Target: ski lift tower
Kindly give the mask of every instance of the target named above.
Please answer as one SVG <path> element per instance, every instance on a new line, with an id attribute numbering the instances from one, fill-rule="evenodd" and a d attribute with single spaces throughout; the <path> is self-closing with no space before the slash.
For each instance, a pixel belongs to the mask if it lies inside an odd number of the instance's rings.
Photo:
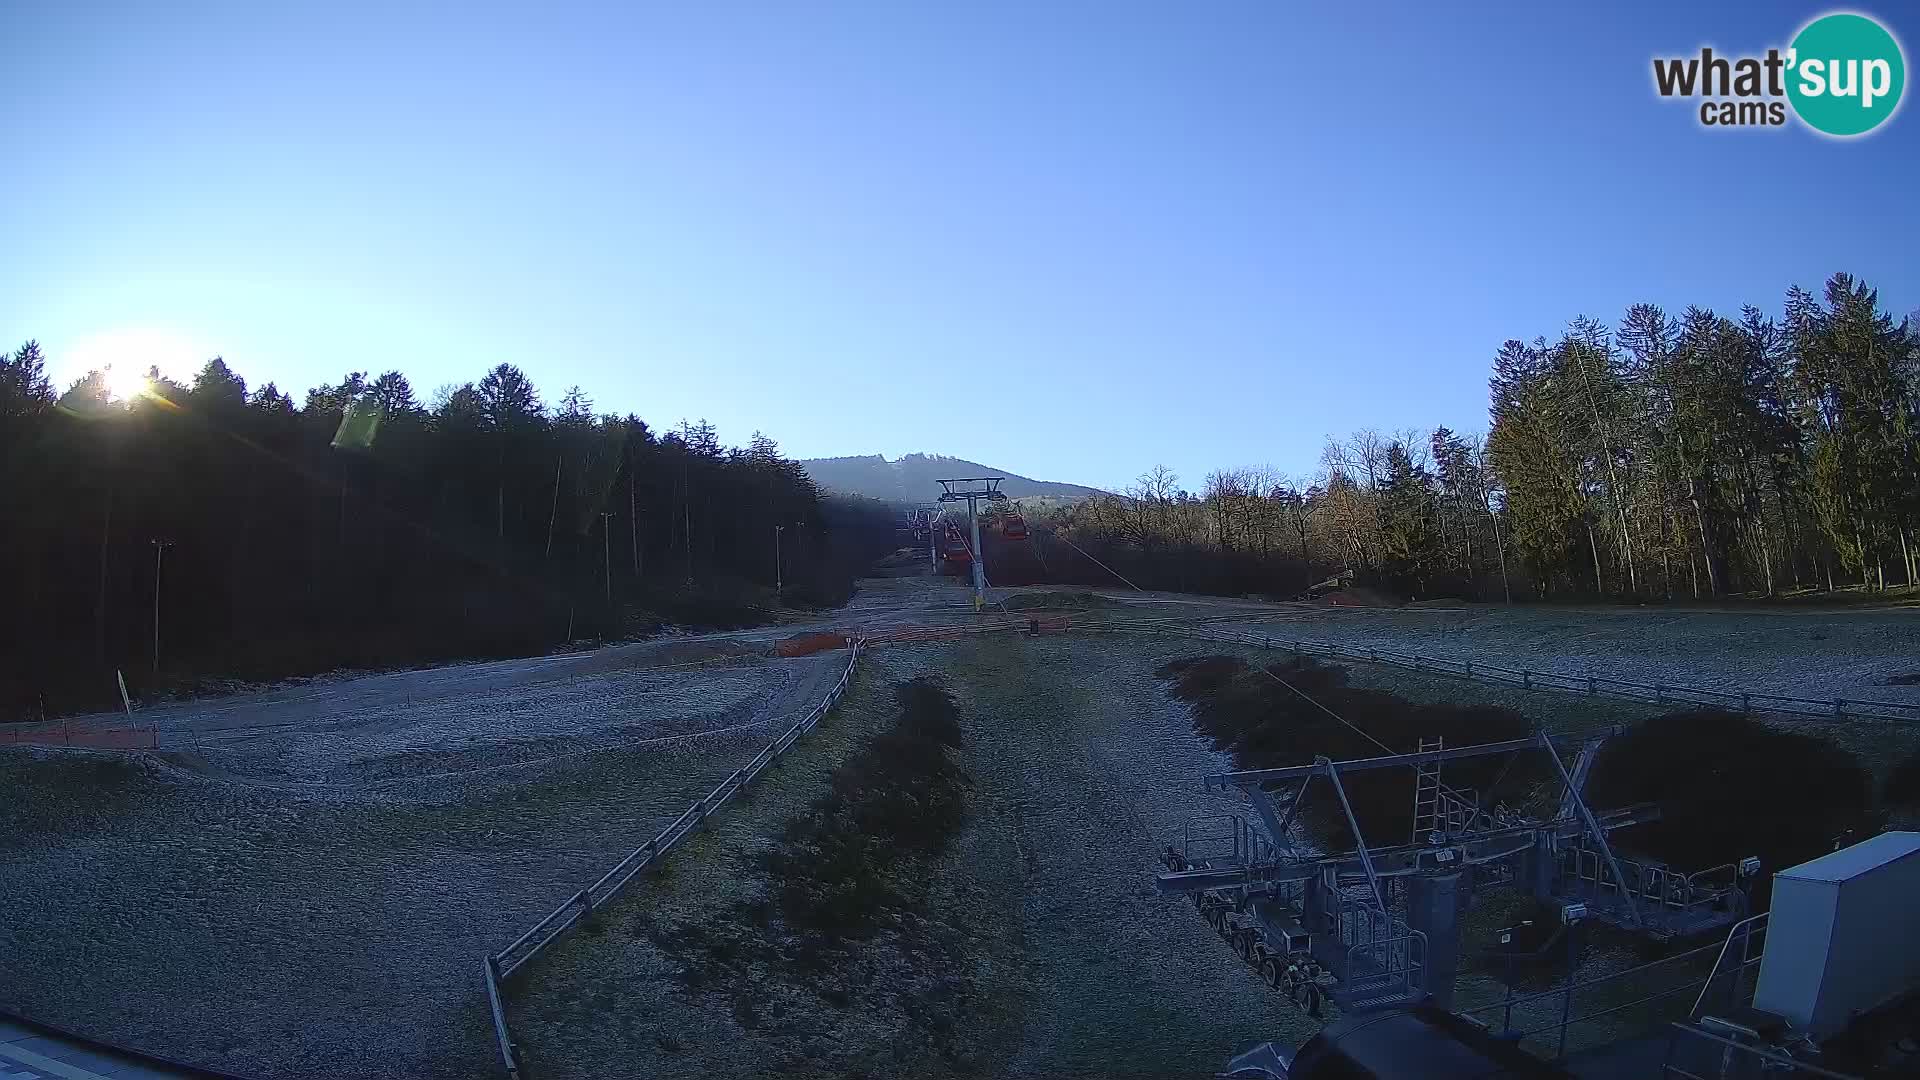
<path id="1" fill-rule="evenodd" d="M 981 545 L 977 513 L 977 502 L 1005 502 L 1008 497 L 998 489 L 1003 477 L 938 479 L 944 490 L 937 500 L 941 503 L 965 501 L 968 509 L 971 564 L 976 608 L 984 602 L 986 585 L 984 566 L 984 554 Z"/>

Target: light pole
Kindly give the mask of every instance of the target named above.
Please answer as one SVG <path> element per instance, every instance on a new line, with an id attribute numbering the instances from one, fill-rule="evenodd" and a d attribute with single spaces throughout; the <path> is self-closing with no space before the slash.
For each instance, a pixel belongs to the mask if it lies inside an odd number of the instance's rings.
<path id="1" fill-rule="evenodd" d="M 172 541 L 155 538 L 152 542 L 155 552 L 154 613 L 153 634 L 153 670 L 157 678 L 160 664 L 160 615 L 162 558 L 165 550 L 173 545 Z"/>
<path id="2" fill-rule="evenodd" d="M 783 597 L 782 565 L 781 556 L 781 535 L 784 529 L 784 525 L 774 524 L 776 576 L 776 599 Z"/>

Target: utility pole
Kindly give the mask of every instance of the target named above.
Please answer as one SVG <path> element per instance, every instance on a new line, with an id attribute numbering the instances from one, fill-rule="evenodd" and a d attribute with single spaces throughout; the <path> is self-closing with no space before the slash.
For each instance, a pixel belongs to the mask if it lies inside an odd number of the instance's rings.
<path id="1" fill-rule="evenodd" d="M 614 515 L 610 512 L 601 512 L 599 516 L 603 519 L 603 560 L 605 571 L 605 590 L 608 603 L 612 604 L 611 587 L 610 560 L 610 519 Z"/>
<path id="2" fill-rule="evenodd" d="M 971 540 L 971 561 L 975 609 L 984 603 L 987 584 L 984 566 L 984 552 L 981 547 L 977 509 L 977 502 L 1005 502 L 1008 497 L 998 487 L 1003 477 L 978 477 L 937 480 L 945 488 L 939 499 L 941 503 L 963 501 L 967 502 L 969 529 Z M 954 485 L 968 485 L 957 490 Z"/>
<path id="3" fill-rule="evenodd" d="M 633 571 L 637 583 L 641 575 L 640 551 L 638 531 L 639 527 L 639 520 L 637 516 L 637 505 L 634 490 L 634 476 L 630 466 L 629 473 L 630 531 Z"/>
<path id="4" fill-rule="evenodd" d="M 774 524 L 776 576 L 776 599 L 783 597 L 783 587 L 781 557 L 781 535 L 784 529 L 784 525 Z"/>
<path id="5" fill-rule="evenodd" d="M 156 538 L 152 540 L 155 552 L 154 611 L 153 634 L 153 670 L 157 678 L 160 665 L 160 634 L 161 618 L 160 614 L 162 557 L 165 550 L 173 545 L 173 541 Z"/>
<path id="6" fill-rule="evenodd" d="M 546 539 L 545 559 L 550 560 L 554 528 L 557 515 L 557 503 L 558 487 L 561 477 L 562 458 L 556 457 L 556 472 L 552 492 L 549 526 Z"/>

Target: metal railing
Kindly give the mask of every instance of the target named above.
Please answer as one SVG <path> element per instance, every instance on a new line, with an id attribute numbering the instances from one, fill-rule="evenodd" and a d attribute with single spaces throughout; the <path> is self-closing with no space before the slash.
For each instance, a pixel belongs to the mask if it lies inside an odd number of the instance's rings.
<path id="1" fill-rule="evenodd" d="M 1172 634 L 1270 649 L 1279 648 L 1301 655 L 1383 664 L 1534 690 L 1548 690 L 1655 703 L 1707 705 L 1749 714 L 1855 720 L 1860 719 L 1920 723 L 1920 704 L 1843 698 L 1823 699 L 1801 698 L 1750 691 L 1727 691 L 1662 683 L 1641 683 L 1601 676 L 1578 675 L 1510 668 L 1480 661 L 1433 657 L 1368 647 L 1363 650 L 1329 643 L 1231 632 L 1198 625 L 1181 625 L 1169 620 L 1075 626 L 1075 631 L 1101 633 Z M 1212 620 L 1246 618 L 1236 614 Z"/>
<path id="2" fill-rule="evenodd" d="M 1625 892 L 1636 902 L 1676 911 L 1707 907 L 1724 903 L 1739 891 L 1737 868 L 1731 863 L 1687 874 L 1676 872 L 1665 866 L 1618 858 L 1617 862 L 1626 879 Z M 1559 869 L 1564 879 L 1583 887 L 1584 895 L 1600 898 L 1610 894 L 1619 896 L 1622 889 L 1600 851 L 1577 841 L 1559 851 Z"/>
<path id="3" fill-rule="evenodd" d="M 1689 1015 L 1695 1021 L 1709 1009 L 1730 1010 L 1751 1004 L 1753 990 L 1757 988 L 1757 969 L 1763 955 L 1769 915 L 1764 912 L 1744 919 L 1732 927 L 1712 970 L 1703 984 Z"/>
<path id="4" fill-rule="evenodd" d="M 1773 1048 L 1760 1046 L 1722 1036 L 1692 1025 L 1673 1022 L 1661 1075 L 1664 1080 L 1771 1080 L 1788 1077 L 1815 1078 L 1822 1080 L 1861 1080 L 1856 1076 L 1842 1073 L 1786 1055 Z"/>
<path id="5" fill-rule="evenodd" d="M 1685 1018 L 1695 992 L 1711 978 L 1709 960 L 1723 945 L 1714 943 L 1623 970 L 1520 995 L 1511 990 L 1512 974 L 1508 974 L 1509 990 L 1506 996 L 1457 1011 L 1503 1037 L 1517 1041 L 1536 1036 L 1554 1039 L 1555 1058 L 1615 1041 L 1623 1031 L 1644 1030 L 1649 1026 Z"/>
<path id="6" fill-rule="evenodd" d="M 716 811 L 817 725 L 844 695 L 867 641 L 857 637 L 851 641 L 847 665 L 825 697 L 748 762 L 694 802 L 666 828 L 627 855 L 591 885 L 581 889 L 505 947 L 484 957 L 484 981 L 502 1062 L 509 1080 L 521 1080 L 518 1054 L 505 1015 L 500 984 L 597 909 L 614 900 L 630 881 L 660 860 L 704 820 Z"/>

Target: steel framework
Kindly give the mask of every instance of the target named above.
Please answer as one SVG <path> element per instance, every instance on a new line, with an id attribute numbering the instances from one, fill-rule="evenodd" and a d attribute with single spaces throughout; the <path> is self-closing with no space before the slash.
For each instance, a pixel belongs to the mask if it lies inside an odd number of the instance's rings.
<path id="1" fill-rule="evenodd" d="M 1355 1009 L 1427 1000 L 1450 1008 L 1462 918 L 1473 890 L 1508 885 L 1570 911 L 1666 939 L 1728 927 L 1747 915 L 1747 886 L 1759 870 L 1755 859 L 1689 875 L 1616 856 L 1608 837 L 1614 830 L 1658 819 L 1651 804 L 1596 812 L 1584 800 L 1585 780 L 1606 736 L 1584 742 L 1570 771 L 1545 732 L 1526 738 L 1448 749 L 1439 739 L 1422 740 L 1416 752 L 1336 762 L 1321 756 L 1308 765 L 1217 774 L 1202 780 L 1209 791 L 1236 790 L 1245 797 L 1251 814 L 1212 819 L 1196 836 L 1195 822 L 1164 852 L 1156 883 L 1161 893 L 1191 896 L 1207 921 L 1276 988 L 1302 968 L 1327 972 L 1334 982 L 1329 997 L 1340 1008 Z M 1550 761 L 1562 791 L 1551 818 L 1529 819 L 1478 794 L 1449 787 L 1441 774 L 1446 761 L 1539 751 Z M 1342 777 L 1388 767 L 1414 771 L 1414 829 L 1410 843 L 1378 847 L 1368 845 Z M 1303 853 L 1292 839 L 1303 799 L 1319 780 L 1330 787 L 1356 848 L 1339 854 Z"/>
<path id="2" fill-rule="evenodd" d="M 977 508 L 978 501 L 1003 502 L 1009 498 L 998 489 L 1003 477 L 973 477 L 936 480 L 944 488 L 937 500 L 941 503 L 964 501 L 967 505 L 972 575 L 976 608 L 984 601 L 986 585 L 983 551 L 981 547 Z M 964 488 L 956 488 L 956 485 L 970 485 Z"/>

